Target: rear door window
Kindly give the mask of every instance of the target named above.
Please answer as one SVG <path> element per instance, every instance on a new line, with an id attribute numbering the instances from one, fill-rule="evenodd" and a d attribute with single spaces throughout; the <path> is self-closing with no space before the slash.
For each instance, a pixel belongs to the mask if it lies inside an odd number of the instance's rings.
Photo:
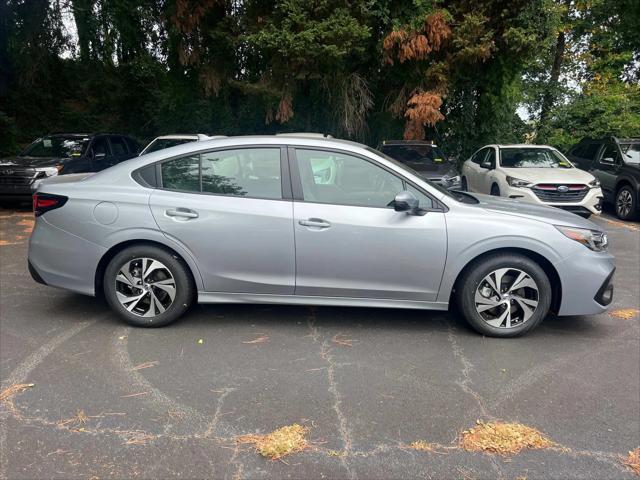
<path id="1" fill-rule="evenodd" d="M 128 155 L 128 150 L 124 138 L 116 136 L 112 136 L 110 139 L 111 146 L 113 153 L 113 155 L 118 156 Z"/>
<path id="2" fill-rule="evenodd" d="M 108 143 L 106 137 L 98 137 L 94 139 L 91 148 L 94 156 L 103 155 L 101 156 L 106 156 L 110 155 L 110 151 Z"/>
<path id="3" fill-rule="evenodd" d="M 246 148 L 230 150 L 214 151 L 166 161 L 161 164 L 162 180 L 162 185 L 164 189 L 231 196 L 270 199 L 282 199 L 281 161 L 279 148 Z"/>

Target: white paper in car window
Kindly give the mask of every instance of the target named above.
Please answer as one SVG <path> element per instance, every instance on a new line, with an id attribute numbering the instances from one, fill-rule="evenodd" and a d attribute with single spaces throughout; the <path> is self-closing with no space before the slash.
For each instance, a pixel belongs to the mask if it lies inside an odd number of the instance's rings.
<path id="1" fill-rule="evenodd" d="M 52 146 L 52 143 L 51 139 L 43 139 L 43 143 L 44 147 L 49 148 Z"/>

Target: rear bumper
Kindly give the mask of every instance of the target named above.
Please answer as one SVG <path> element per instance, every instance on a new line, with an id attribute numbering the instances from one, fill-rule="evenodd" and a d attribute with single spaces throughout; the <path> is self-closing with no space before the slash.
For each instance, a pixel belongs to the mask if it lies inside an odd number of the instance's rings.
<path id="1" fill-rule="evenodd" d="M 35 281 L 50 286 L 62 288 L 88 295 L 95 295 L 95 274 L 98 263 L 107 249 L 103 247 L 71 234 L 46 222 L 46 214 L 37 218 L 35 226 L 29 241 L 28 263 L 31 274 Z"/>

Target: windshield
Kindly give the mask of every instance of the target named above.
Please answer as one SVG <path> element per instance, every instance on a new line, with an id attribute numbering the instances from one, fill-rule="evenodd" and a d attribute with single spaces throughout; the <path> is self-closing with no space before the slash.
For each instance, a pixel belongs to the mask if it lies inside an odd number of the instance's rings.
<path id="1" fill-rule="evenodd" d="M 30 144 L 19 156 L 43 157 L 68 157 L 81 156 L 85 151 L 89 142 L 89 137 L 71 136 L 48 136 L 39 139 Z"/>
<path id="2" fill-rule="evenodd" d="M 500 148 L 500 163 L 502 167 L 507 168 L 564 168 L 566 169 L 573 168 L 571 163 L 557 150 L 549 148 L 529 148 L 524 147 L 520 148 Z"/>
<path id="3" fill-rule="evenodd" d="M 152 142 L 144 151 L 145 155 L 146 154 L 157 151 L 175 146 L 196 141 L 196 139 L 188 138 L 177 138 L 173 139 L 157 139 Z"/>
<path id="4" fill-rule="evenodd" d="M 418 177 L 435 189 L 444 194 L 448 197 L 461 202 L 467 202 L 466 195 L 462 192 L 448 190 L 424 178 L 415 170 L 403 163 L 371 147 L 365 147 L 368 151 L 385 159 L 404 170 Z"/>
<path id="5" fill-rule="evenodd" d="M 405 144 L 403 145 L 383 145 L 381 149 L 385 154 L 401 162 L 406 163 L 419 164 L 436 165 L 446 163 L 447 159 L 444 154 L 437 146 L 422 144 Z"/>
<path id="6" fill-rule="evenodd" d="M 625 163 L 638 165 L 640 162 L 640 144 L 620 144 L 620 148 L 623 154 L 622 157 Z"/>

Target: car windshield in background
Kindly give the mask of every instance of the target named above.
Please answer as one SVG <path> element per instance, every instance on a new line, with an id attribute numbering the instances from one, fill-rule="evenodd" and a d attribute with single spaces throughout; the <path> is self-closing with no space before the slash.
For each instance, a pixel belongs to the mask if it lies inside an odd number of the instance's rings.
<path id="1" fill-rule="evenodd" d="M 89 137 L 85 137 L 71 136 L 67 137 L 63 136 L 51 136 L 44 137 L 35 141 L 26 148 L 19 156 L 42 157 L 57 157 L 61 158 L 68 157 L 81 156 L 85 151 L 89 142 Z"/>
<path id="2" fill-rule="evenodd" d="M 501 148 L 500 153 L 501 157 L 500 162 L 501 166 L 505 168 L 572 168 L 571 163 L 558 152 L 556 150 L 545 148 L 528 148 Z"/>
<path id="3" fill-rule="evenodd" d="M 632 164 L 636 164 L 636 165 L 640 164 L 640 144 L 620 144 L 620 147 L 623 154 L 623 159 L 625 163 Z"/>
<path id="4" fill-rule="evenodd" d="M 381 150 L 387 155 L 392 157 L 401 162 L 418 164 L 419 163 L 430 164 L 435 165 L 447 162 L 447 160 L 444 154 L 437 146 L 419 144 L 415 145 L 384 145 Z"/>
<path id="5" fill-rule="evenodd" d="M 157 139 L 145 150 L 145 154 L 150 153 L 168 148 L 179 145 L 196 141 L 196 139 L 186 138 L 179 138 L 175 139 Z"/>

